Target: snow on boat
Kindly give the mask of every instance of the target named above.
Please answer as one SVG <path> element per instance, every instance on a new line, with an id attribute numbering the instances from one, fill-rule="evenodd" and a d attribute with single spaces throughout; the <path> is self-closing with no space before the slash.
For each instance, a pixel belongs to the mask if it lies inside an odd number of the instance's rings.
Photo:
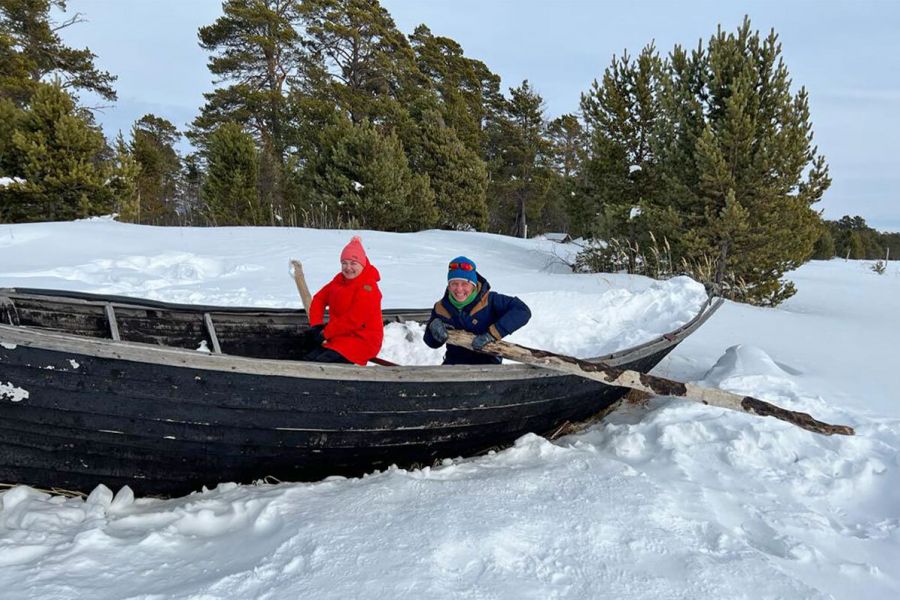
<path id="1" fill-rule="evenodd" d="M 179 495 L 224 481 L 249 482 L 270 476 L 283 480 L 315 480 L 330 475 L 357 475 L 394 464 L 402 466 L 429 465 L 445 457 L 468 456 L 509 444 L 525 433 L 550 434 L 568 422 L 578 422 L 609 408 L 629 391 L 553 371 L 517 364 L 476 366 L 378 366 L 332 365 L 297 361 L 298 337 L 309 326 L 303 310 L 196 306 L 54 290 L 0 288 L 0 482 L 86 491 L 102 483 L 112 488 L 128 484 L 137 494 Z M 709 303 L 688 324 L 647 343 L 591 360 L 647 372 L 708 318 L 720 303 Z M 384 310 L 385 322 L 426 320 L 430 310 Z"/>

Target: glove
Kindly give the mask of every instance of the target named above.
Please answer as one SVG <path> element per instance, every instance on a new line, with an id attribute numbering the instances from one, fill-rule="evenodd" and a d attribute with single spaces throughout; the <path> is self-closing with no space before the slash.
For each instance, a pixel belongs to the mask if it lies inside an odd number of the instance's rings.
<path id="1" fill-rule="evenodd" d="M 428 325 L 428 330 L 435 341 L 439 344 L 445 344 L 448 338 L 448 334 L 446 326 L 442 320 L 438 318 L 434 318 Z"/>
<path id="2" fill-rule="evenodd" d="M 471 344 L 472 348 L 477 351 L 481 351 L 489 343 L 496 341 L 494 337 L 489 332 L 485 332 L 474 337 L 474 338 Z"/>
<path id="3" fill-rule="evenodd" d="M 302 349 L 306 352 L 321 347 L 325 339 L 323 333 L 324 325 L 316 325 L 303 332 L 301 342 Z"/>

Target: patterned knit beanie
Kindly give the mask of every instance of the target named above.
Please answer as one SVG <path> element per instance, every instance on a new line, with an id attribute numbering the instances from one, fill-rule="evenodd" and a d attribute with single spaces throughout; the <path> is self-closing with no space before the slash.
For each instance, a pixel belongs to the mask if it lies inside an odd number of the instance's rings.
<path id="1" fill-rule="evenodd" d="M 448 268 L 448 282 L 455 279 L 460 280 L 465 280 L 477 285 L 478 281 L 476 265 L 472 260 L 464 256 L 460 256 L 450 261 Z"/>
<path id="2" fill-rule="evenodd" d="M 353 236 L 351 240 L 343 249 L 340 256 L 340 261 L 349 260 L 353 260 L 363 265 L 364 266 L 368 264 L 367 256 L 361 242 L 361 238 L 358 236 Z"/>

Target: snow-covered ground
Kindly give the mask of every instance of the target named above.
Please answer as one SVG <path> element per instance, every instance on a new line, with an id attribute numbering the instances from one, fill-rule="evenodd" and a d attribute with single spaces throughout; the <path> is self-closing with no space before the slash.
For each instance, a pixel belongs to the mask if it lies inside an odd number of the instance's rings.
<path id="1" fill-rule="evenodd" d="M 0 495 L 0 598 L 581 598 L 900 598 L 900 398 L 896 343 L 900 322 L 900 270 L 895 262 L 879 277 L 862 261 L 812 262 L 791 275 L 801 291 L 777 310 L 728 303 L 655 370 L 659 374 L 757 396 L 830 422 L 855 426 L 856 437 L 821 437 L 778 421 L 662 398 L 620 410 L 603 423 L 553 442 L 528 434 L 508 450 L 474 459 L 449 458 L 442 467 L 412 471 L 393 469 L 357 479 L 332 478 L 322 482 L 248 486 L 229 484 L 173 500 L 134 498 L 128 490 L 95 489 L 88 499 L 54 497 L 20 485 Z M 188 229 L 138 227 L 100 219 L 71 223 L 0 226 L 0 285 L 72 289 L 201 304 L 298 306 L 287 259 L 301 259 L 311 287 L 322 286 L 338 269 L 338 254 L 351 232 L 252 228 Z M 484 234 L 431 231 L 413 234 L 360 232 L 369 255 L 381 272 L 385 307 L 429 307 L 442 292 L 448 258 L 468 254 L 497 291 L 518 295 L 531 306 L 535 317 L 511 340 L 577 356 L 592 356 L 649 339 L 688 320 L 704 300 L 702 287 L 684 277 L 661 283 L 625 275 L 572 275 L 564 263 L 573 247 Z M 398 324 L 389 326 L 383 356 L 407 364 L 439 363 L 440 355 L 419 343 L 421 328 Z"/>

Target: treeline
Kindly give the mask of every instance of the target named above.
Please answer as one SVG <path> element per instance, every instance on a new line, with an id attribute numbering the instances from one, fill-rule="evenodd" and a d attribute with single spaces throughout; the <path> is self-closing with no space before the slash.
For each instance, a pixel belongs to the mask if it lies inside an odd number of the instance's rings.
<path id="1" fill-rule="evenodd" d="M 826 162 L 815 149 L 806 91 L 793 89 L 775 32 L 761 37 L 746 20 L 733 34 L 721 30 L 692 50 L 677 46 L 663 56 L 651 44 L 636 57 L 614 57 L 600 78 L 582 95 L 579 114 L 547 120 L 540 94 L 526 82 L 503 91 L 499 77 L 450 38 L 437 35 L 424 25 L 405 36 L 377 0 L 225 0 L 220 18 L 197 32 L 217 85 L 185 133 L 161 116 L 144 115 L 127 136 L 108 143 L 72 93 L 85 89 L 114 100 L 113 77 L 94 68 L 92 52 L 63 46 L 56 32 L 76 21 L 52 22 L 50 8 L 66 9 L 59 0 L 0 0 L 0 175 L 13 179 L 0 190 L 0 219 L 6 222 L 63 219 L 117 211 L 121 220 L 150 224 L 308 226 L 410 231 L 433 227 L 497 232 L 522 236 L 557 230 L 598 240 L 579 257 L 578 269 L 624 270 L 659 277 L 685 272 L 730 297 L 765 305 L 776 305 L 795 291 L 781 275 L 808 260 L 824 225 L 813 207 L 830 184 Z M 197 152 L 181 157 L 177 149 L 184 134 Z"/>
<path id="2" fill-rule="evenodd" d="M 234 225 L 277 225 L 369 228 L 404 232 L 432 227 L 499 231 L 512 234 L 567 228 L 565 179 L 572 177 L 553 132 L 564 128 L 567 117 L 547 123 L 540 95 L 525 82 L 503 94 L 499 78 L 483 62 L 466 56 L 458 43 L 420 26 L 408 37 L 400 33 L 385 8 L 371 0 L 226 0 L 221 18 L 199 30 L 200 45 L 210 53 L 209 70 L 219 83 L 188 130 L 182 133 L 164 117 L 147 114 L 135 123 L 128 137 L 106 145 L 89 112 L 78 107 L 72 91 L 89 90 L 114 100 L 113 77 L 95 70 L 91 51 L 66 48 L 56 33 L 73 22 L 52 22 L 50 8 L 66 9 L 63 2 L 44 0 L 2 0 L 1 53 L 5 57 L 0 89 L 5 124 L 0 136 L 5 152 L 0 174 L 18 179 L 1 191 L 3 221 L 62 219 L 115 210 L 123 220 L 149 224 Z M 49 145 L 42 157 L 20 136 L 38 137 Z M 184 133 L 198 152 L 183 157 L 176 151 Z M 63 162 L 53 152 L 69 154 Z"/>
<path id="3" fill-rule="evenodd" d="M 836 257 L 851 259 L 880 260 L 900 260 L 900 233 L 890 233 L 880 232 L 868 226 L 863 218 L 859 216 L 845 216 L 837 221 L 825 220 L 819 239 L 816 243 L 813 258 L 818 259 L 829 259 Z"/>

